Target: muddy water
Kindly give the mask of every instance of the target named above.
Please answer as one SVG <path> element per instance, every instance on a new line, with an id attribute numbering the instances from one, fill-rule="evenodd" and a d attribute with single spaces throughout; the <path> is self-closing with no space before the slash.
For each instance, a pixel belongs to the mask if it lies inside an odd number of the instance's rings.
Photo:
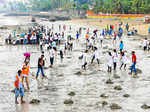
<path id="1" fill-rule="evenodd" d="M 71 53 L 67 53 L 64 59 L 63 63 L 60 63 L 60 59 L 58 55 L 55 61 L 55 65 L 53 69 L 45 69 L 45 73 L 48 78 L 48 91 L 42 86 L 37 84 L 37 83 L 32 76 L 30 76 L 31 92 L 25 94 L 26 104 L 22 105 L 14 105 L 14 94 L 10 92 L 14 88 L 13 84 L 14 76 L 16 75 L 16 71 L 22 66 L 24 59 L 23 53 L 27 51 L 31 51 L 31 61 L 30 66 L 32 67 L 31 71 L 36 73 L 37 60 L 41 53 L 38 46 L 16 46 L 6 45 L 0 46 L 0 83 L 0 111 L 7 112 L 62 112 L 124 112 L 149 112 L 149 110 L 145 110 L 141 109 L 141 105 L 145 103 L 150 105 L 149 97 L 150 89 L 150 82 L 149 78 L 150 70 L 149 72 L 150 58 L 147 57 L 150 56 L 149 52 L 143 52 L 141 48 L 139 48 L 139 40 L 133 40 L 133 38 L 141 38 L 139 37 L 132 37 L 128 38 L 124 35 L 123 39 L 125 43 L 125 48 L 128 52 L 127 53 L 128 58 L 130 59 L 131 54 L 130 54 L 132 50 L 135 50 L 137 55 L 137 67 L 141 69 L 144 73 L 139 74 L 139 78 L 134 78 L 128 74 L 129 71 L 121 70 L 117 69 L 117 71 L 110 74 L 107 73 L 106 64 L 106 59 L 107 55 L 102 53 L 108 51 L 108 49 L 102 49 L 98 44 L 100 51 L 101 63 L 99 68 L 96 63 L 91 66 L 88 66 L 88 71 L 81 71 L 83 73 L 79 75 L 75 74 L 80 71 L 81 64 L 82 62 L 78 58 L 81 54 L 85 47 L 83 48 L 85 42 L 83 38 L 85 34 L 86 30 L 83 33 L 81 41 L 79 43 L 74 40 L 74 51 Z M 75 38 L 75 31 L 82 26 L 70 24 L 72 25 L 72 30 L 70 33 L 67 28 L 66 36 L 71 33 Z M 123 108 L 120 110 L 111 110 L 109 106 L 113 103 L 117 103 Z M 28 103 L 34 98 L 38 99 L 41 101 L 39 105 L 32 105 Z M 104 40 L 104 47 L 113 48 L 111 40 Z M 75 103 L 72 105 L 65 105 L 64 102 L 67 99 L 72 99 Z M 45 51 L 45 56 L 47 59 L 46 66 L 49 66 L 49 56 L 48 51 Z M 120 91 L 114 90 L 114 86 L 120 85 L 123 89 Z M 104 83 L 110 78 L 115 84 L 109 84 Z M 64 22 L 55 23 L 55 28 L 58 32 L 58 24 L 64 24 Z M 68 96 L 68 92 L 69 93 L 73 91 L 77 95 L 73 96 Z M 104 93 L 109 97 L 107 98 L 103 98 L 99 96 Z M 108 105 L 102 107 L 102 101 L 108 102 Z M 51 23 L 47 22 L 40 23 L 51 26 Z M 131 96 L 128 98 L 124 98 L 123 95 L 128 94 Z M 88 58 L 90 63 L 91 56 L 90 52 Z M 114 78 L 114 75 L 120 76 L 120 78 Z M 18 24 L 18 20 L 13 20 Z M 3 39 L 5 39 L 1 37 L 1 41 L 4 42 Z M 67 23 L 67 27 L 71 26 Z M 59 48 L 63 48 L 62 44 Z M 5 32 L 4 30 L 0 32 Z M 128 63 L 128 68 L 130 65 Z"/>

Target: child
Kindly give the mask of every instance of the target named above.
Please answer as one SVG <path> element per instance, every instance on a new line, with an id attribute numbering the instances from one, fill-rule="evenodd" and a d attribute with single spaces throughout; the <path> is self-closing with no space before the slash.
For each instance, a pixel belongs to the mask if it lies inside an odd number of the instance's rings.
<path id="1" fill-rule="evenodd" d="M 15 103 L 18 104 L 19 104 L 17 100 L 19 96 L 20 93 L 21 99 L 21 104 L 25 103 L 25 101 L 23 101 L 24 94 L 24 90 L 23 79 L 23 75 L 21 74 L 22 72 L 23 71 L 19 70 L 17 75 L 16 75 L 14 84 L 15 88 Z"/>

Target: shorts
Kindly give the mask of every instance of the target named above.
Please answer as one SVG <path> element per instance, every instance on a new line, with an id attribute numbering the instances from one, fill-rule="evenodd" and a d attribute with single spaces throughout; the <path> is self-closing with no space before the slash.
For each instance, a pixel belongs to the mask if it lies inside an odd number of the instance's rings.
<path id="1" fill-rule="evenodd" d="M 24 88 L 20 88 L 20 89 L 15 88 L 15 95 L 17 99 L 19 95 L 19 93 L 22 98 L 24 95 Z"/>
<path id="2" fill-rule="evenodd" d="M 147 46 L 144 46 L 144 51 L 147 50 Z"/>

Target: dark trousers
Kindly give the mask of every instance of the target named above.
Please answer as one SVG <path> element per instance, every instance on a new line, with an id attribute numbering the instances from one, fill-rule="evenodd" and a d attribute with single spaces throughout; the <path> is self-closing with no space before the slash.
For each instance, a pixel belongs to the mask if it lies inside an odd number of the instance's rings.
<path id="1" fill-rule="evenodd" d="M 50 57 L 50 64 L 53 65 L 54 59 L 54 57 Z"/>

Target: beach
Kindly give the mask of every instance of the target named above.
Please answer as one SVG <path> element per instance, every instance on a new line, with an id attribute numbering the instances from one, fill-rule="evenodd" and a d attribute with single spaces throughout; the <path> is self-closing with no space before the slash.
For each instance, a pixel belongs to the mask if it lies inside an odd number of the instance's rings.
<path id="1" fill-rule="evenodd" d="M 37 73 L 37 63 L 38 59 L 41 54 L 40 50 L 38 45 L 5 45 L 5 37 L 7 37 L 9 33 L 13 31 L 13 27 L 9 29 L 10 26 L 16 25 L 21 27 L 21 24 L 27 24 L 30 19 L 26 19 L 22 20 L 22 18 L 18 17 L 8 24 L 4 24 L 1 21 L 0 25 L 10 25 L 6 31 L 6 29 L 0 30 L 1 39 L 0 54 L 1 55 L 0 62 L 0 75 L 1 73 L 0 82 L 0 111 L 7 112 L 70 112 L 136 112 L 149 112 L 149 109 L 145 110 L 140 107 L 144 104 L 150 104 L 149 97 L 150 90 L 148 88 L 150 87 L 149 83 L 150 73 L 149 69 L 150 63 L 150 56 L 149 52 L 144 52 L 141 47 L 141 40 L 143 36 L 148 35 L 148 29 L 149 25 L 142 22 L 127 21 L 123 21 L 123 23 L 129 23 L 129 25 L 138 29 L 138 35 L 129 37 L 125 34 L 123 35 L 123 39 L 125 46 L 126 54 L 129 60 L 131 60 L 131 51 L 135 50 L 137 57 L 137 68 L 143 71 L 136 78 L 128 74 L 129 72 L 128 68 L 131 66 L 131 61 L 127 66 L 127 70 L 121 70 L 120 71 L 118 67 L 116 72 L 108 73 L 107 70 L 107 52 L 113 50 L 112 40 L 108 39 L 104 40 L 104 44 L 102 49 L 99 44 L 96 44 L 100 52 L 100 66 L 97 66 L 95 61 L 93 65 L 89 65 L 92 55 L 91 51 L 88 56 L 88 67 L 87 71 L 82 71 L 81 68 L 82 62 L 79 58 L 85 49 L 85 36 L 87 28 L 90 28 L 90 35 L 92 35 L 93 30 L 97 29 L 100 30 L 104 28 L 109 24 L 117 24 L 121 22 L 117 20 L 102 20 L 86 19 L 75 19 L 68 21 L 59 21 L 53 22 L 38 20 L 39 24 L 51 27 L 53 23 L 54 27 L 54 31 L 58 31 L 58 25 L 66 25 L 65 38 L 70 34 L 74 38 L 73 43 L 74 47 L 72 52 L 68 52 L 64 57 L 63 63 L 60 62 L 60 56 L 56 56 L 54 68 L 45 69 L 45 73 L 48 78 L 48 82 L 45 80 L 44 84 L 49 88 L 45 89 L 42 85 L 38 85 L 37 81 L 30 75 L 30 85 L 31 91 L 24 94 L 26 103 L 22 105 L 15 105 L 15 97 L 13 92 L 11 92 L 14 88 L 14 78 L 16 74 L 17 70 L 21 68 L 24 60 L 23 54 L 26 52 L 31 52 L 31 60 L 30 64 L 32 73 Z M 75 40 L 76 32 L 80 27 L 83 28 L 79 43 Z M 28 103 L 34 98 L 39 99 L 41 103 L 37 105 Z M 46 67 L 50 66 L 49 65 L 49 52 L 45 50 L 45 57 L 47 58 Z M 115 110 L 110 107 L 114 103 L 119 105 L 122 108 Z M 73 104 L 64 104 L 64 100 L 69 100 L 73 101 Z M 64 42 L 57 48 L 60 49 L 64 47 Z M 105 83 L 110 79 L 113 83 L 111 84 Z M 69 95 L 70 91 L 76 94 L 73 96 Z M 120 90 L 113 89 L 117 86 L 120 86 Z M 124 97 L 125 93 L 129 95 L 129 97 Z M 116 45 L 119 46 L 119 39 Z M 71 31 L 69 30 L 70 26 L 72 27 Z M 1 18 L 6 19 L 2 16 Z"/>

